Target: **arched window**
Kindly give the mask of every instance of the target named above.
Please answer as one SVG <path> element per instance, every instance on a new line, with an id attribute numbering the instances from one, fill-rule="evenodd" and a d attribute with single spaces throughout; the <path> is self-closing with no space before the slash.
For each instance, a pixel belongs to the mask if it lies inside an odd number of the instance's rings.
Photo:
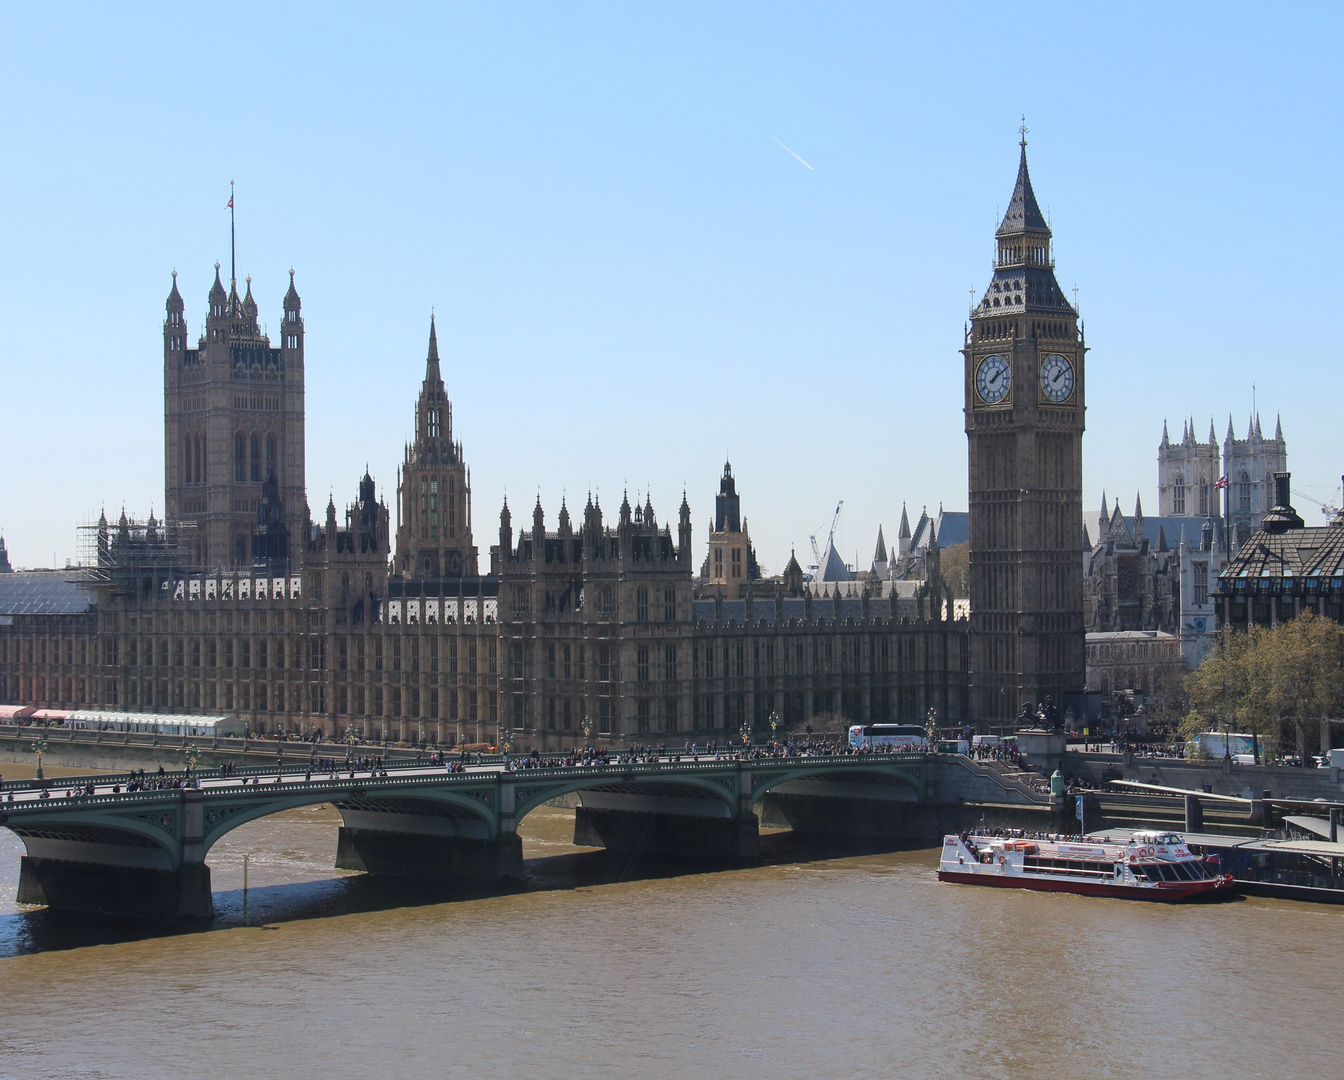
<path id="1" fill-rule="evenodd" d="M 204 443 L 204 434 L 196 436 L 196 467 L 197 481 L 204 484 L 207 480 L 206 457 Z"/>
<path id="2" fill-rule="evenodd" d="M 1252 508 L 1252 486 L 1249 473 L 1245 470 L 1241 470 L 1238 476 L 1238 511 L 1250 512 Z"/>
<path id="3" fill-rule="evenodd" d="M 192 439 L 190 435 L 184 435 L 182 447 L 182 483 L 189 484 L 193 482 L 192 458 Z"/>
<path id="4" fill-rule="evenodd" d="M 1199 480 L 1199 516 L 1206 517 L 1209 513 L 1209 489 L 1207 477 L 1201 476 Z"/>
<path id="5" fill-rule="evenodd" d="M 266 449 L 265 470 L 266 475 L 274 475 L 278 480 L 278 471 L 276 466 L 277 448 L 277 439 L 274 433 L 269 433 L 266 437 L 265 451 Z"/>
<path id="6" fill-rule="evenodd" d="M 234 476 L 235 482 L 243 482 L 245 478 L 246 452 L 246 442 L 244 434 L 239 432 L 235 434 L 234 455 Z"/>
<path id="7" fill-rule="evenodd" d="M 259 482 L 262 478 L 261 472 L 260 441 L 258 434 L 254 433 L 250 436 L 250 481 Z"/>
<path id="8" fill-rule="evenodd" d="M 1185 514 L 1186 510 L 1186 493 L 1184 481 L 1182 476 L 1178 474 L 1173 481 L 1173 507 L 1172 511 L 1173 515 L 1180 516 Z"/>
<path id="9" fill-rule="evenodd" d="M 247 537 L 240 533 L 235 539 L 235 564 L 238 566 L 244 566 L 248 563 L 247 556 Z"/>

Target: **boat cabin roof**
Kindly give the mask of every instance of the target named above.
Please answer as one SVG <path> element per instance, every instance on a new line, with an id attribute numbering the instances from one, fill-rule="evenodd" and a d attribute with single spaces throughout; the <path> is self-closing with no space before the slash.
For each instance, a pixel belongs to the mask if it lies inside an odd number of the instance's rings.
<path id="1" fill-rule="evenodd" d="M 1181 834 L 1167 831 L 1149 830 L 1137 830 L 1132 833 L 1130 841 L 1137 844 L 1146 844 L 1180 846 L 1186 843 L 1185 839 Z"/>

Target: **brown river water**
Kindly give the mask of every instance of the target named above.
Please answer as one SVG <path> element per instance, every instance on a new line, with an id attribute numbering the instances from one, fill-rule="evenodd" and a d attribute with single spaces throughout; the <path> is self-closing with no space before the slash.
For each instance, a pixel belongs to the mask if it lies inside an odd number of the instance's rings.
<path id="1" fill-rule="evenodd" d="M 935 851 L 838 851 L 802 848 L 787 834 L 768 835 L 763 865 L 723 869 L 574 848 L 571 812 L 543 807 L 523 821 L 530 883 L 517 892 L 387 882 L 332 870 L 338 814 L 323 806 L 251 823 L 226 836 L 210 853 L 218 917 L 211 929 L 181 933 L 99 923 L 13 904 L 22 845 L 0 829 L 0 1078 L 435 1078 L 900 1078 L 1323 1077 L 1344 1075 L 1344 909 L 1251 898 L 1182 907 L 938 884 Z M 249 855 L 248 925 L 242 925 L 242 857 Z"/>

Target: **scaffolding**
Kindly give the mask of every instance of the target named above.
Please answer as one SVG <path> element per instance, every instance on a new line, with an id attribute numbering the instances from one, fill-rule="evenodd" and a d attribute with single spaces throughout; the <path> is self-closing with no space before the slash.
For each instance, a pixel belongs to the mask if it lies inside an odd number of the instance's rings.
<path id="1" fill-rule="evenodd" d="M 167 524 L 156 520 L 152 514 L 146 521 L 130 518 L 123 512 L 118 522 L 109 523 L 104 514 L 95 522 L 84 522 L 77 526 L 76 565 L 100 580 L 130 580 L 149 577 L 163 579 L 200 569 L 199 560 L 198 530 L 195 522 Z"/>

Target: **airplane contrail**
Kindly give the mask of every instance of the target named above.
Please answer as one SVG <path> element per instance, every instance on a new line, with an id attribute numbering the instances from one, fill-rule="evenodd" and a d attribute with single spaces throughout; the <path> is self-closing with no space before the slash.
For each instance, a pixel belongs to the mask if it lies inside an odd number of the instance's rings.
<path id="1" fill-rule="evenodd" d="M 771 138 L 782 148 L 802 164 L 810 170 L 815 171 L 813 167 L 799 155 L 776 137 L 772 135 Z"/>

